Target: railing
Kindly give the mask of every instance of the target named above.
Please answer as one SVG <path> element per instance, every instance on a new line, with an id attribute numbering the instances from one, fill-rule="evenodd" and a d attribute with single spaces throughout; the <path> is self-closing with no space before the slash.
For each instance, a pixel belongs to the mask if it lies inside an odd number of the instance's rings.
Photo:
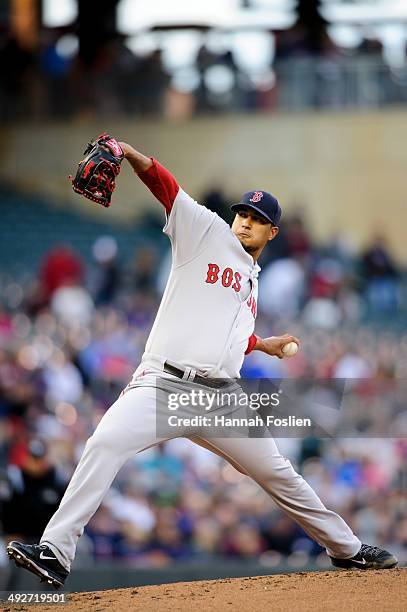
<path id="1" fill-rule="evenodd" d="M 348 57 L 332 58 L 328 57 L 312 58 L 305 58 L 281 61 L 275 65 L 276 79 L 278 94 L 278 107 L 285 110 L 298 110 L 323 108 L 334 109 L 344 109 L 348 108 L 369 109 L 395 104 L 401 105 L 407 103 L 407 65 L 396 69 L 388 66 L 378 57 Z"/>
<path id="2" fill-rule="evenodd" d="M 39 68 L 12 80 L 3 79 L 0 91 L 0 120 L 28 120 L 59 119 L 106 116 L 169 116 L 186 117 L 213 112 L 299 111 L 317 109 L 368 109 L 405 104 L 407 100 L 407 65 L 392 69 L 383 61 L 380 54 L 360 56 L 327 55 L 316 57 L 298 57 L 275 61 L 268 72 L 255 76 L 242 73 L 231 61 L 216 72 L 216 79 L 207 78 L 207 71 L 215 67 L 193 68 L 189 78 L 184 79 L 177 75 L 167 75 L 159 64 L 153 69 L 138 64 L 130 71 L 107 69 L 103 71 L 85 73 L 76 65 L 62 74 L 42 73 Z"/>

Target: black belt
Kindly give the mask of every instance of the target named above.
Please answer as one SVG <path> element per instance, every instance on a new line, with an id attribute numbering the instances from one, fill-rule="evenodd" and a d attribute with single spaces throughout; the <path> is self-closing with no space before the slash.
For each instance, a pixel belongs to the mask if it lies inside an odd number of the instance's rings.
<path id="1" fill-rule="evenodd" d="M 188 380 L 191 382 L 196 382 L 200 384 L 214 388 L 221 388 L 230 385 L 232 381 L 227 381 L 223 379 L 211 378 L 204 377 L 197 374 L 195 374 L 194 378 Z M 163 371 L 174 375 L 182 380 L 184 377 L 185 371 L 165 361 Z"/>

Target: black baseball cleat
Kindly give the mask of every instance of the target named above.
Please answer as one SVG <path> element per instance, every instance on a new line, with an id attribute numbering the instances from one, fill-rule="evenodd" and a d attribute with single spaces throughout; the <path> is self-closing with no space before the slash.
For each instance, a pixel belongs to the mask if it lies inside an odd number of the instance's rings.
<path id="1" fill-rule="evenodd" d="M 349 569 L 388 569 L 396 567 L 398 563 L 398 559 L 391 553 L 383 549 L 365 544 L 362 544 L 358 553 L 353 557 L 348 559 L 334 558 L 330 557 L 332 565 L 342 568 Z"/>
<path id="2" fill-rule="evenodd" d="M 20 566 L 37 575 L 41 580 L 41 582 L 46 582 L 51 585 L 56 589 L 60 589 L 64 584 L 69 573 L 59 562 L 50 548 L 44 544 L 38 545 L 29 545 L 20 543 L 16 541 L 11 541 L 6 548 L 9 558 L 14 560 L 17 566 Z"/>

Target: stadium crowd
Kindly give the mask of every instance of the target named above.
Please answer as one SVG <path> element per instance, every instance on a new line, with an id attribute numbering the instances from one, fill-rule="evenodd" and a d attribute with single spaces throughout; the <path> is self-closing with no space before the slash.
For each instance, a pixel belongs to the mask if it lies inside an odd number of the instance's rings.
<path id="1" fill-rule="evenodd" d="M 358 253 L 340 235 L 323 247 L 313 244 L 300 213 L 291 216 L 262 262 L 257 330 L 261 336 L 291 332 L 302 339 L 302 349 L 295 358 L 281 361 L 255 352 L 246 358 L 242 377 L 290 377 L 363 379 L 355 391 L 357 413 L 367 419 L 375 408 L 380 413 L 380 434 L 365 435 L 368 428 L 355 430 L 353 437 L 280 438 L 277 443 L 324 500 L 350 523 L 363 541 L 387 547 L 398 555 L 401 563 L 407 561 L 407 425 L 402 385 L 407 373 L 407 339 L 404 271 L 392 258 L 383 239 L 374 239 L 364 253 Z M 109 405 L 115 400 L 139 362 L 168 275 L 170 256 L 159 257 L 154 244 L 138 250 L 132 262 L 120 261 L 120 246 L 113 236 L 102 236 L 95 242 L 90 259 L 85 263 L 70 246 L 60 245 L 45 255 L 39 273 L 28 282 L 2 277 L 0 315 L 0 451 L 1 455 L 0 502 L 3 536 L 18 535 L 29 541 L 38 538 L 75 467 L 85 443 Z M 312 558 L 323 564 L 328 562 L 321 548 L 284 515 L 255 483 L 244 477 L 218 457 L 184 439 L 175 439 L 134 457 L 121 470 L 99 510 L 91 520 L 79 545 L 78 562 L 118 559 L 135 566 L 164 566 L 178 559 L 204 563 L 215 558 L 259 559 L 266 565 L 276 565 L 285 557 L 298 567 Z M 43 506 L 28 512 L 31 496 L 22 496 L 22 482 L 29 483 L 32 498 Z M 213 209 L 222 209 L 222 197 L 214 192 L 209 199 Z M 25 503 L 25 520 L 17 522 L 18 504 Z M 39 502 L 35 487 L 47 490 Z M 373 381 L 382 381 L 379 392 Z"/>
<path id="2" fill-rule="evenodd" d="M 181 52 L 182 58 L 177 69 L 165 60 L 165 45 L 153 37 L 146 50 L 135 50 L 124 35 L 106 36 L 103 44 L 86 55 L 80 54 L 80 46 L 76 32 L 57 28 L 42 28 L 38 36 L 25 43 L 6 30 L 0 30 L 0 73 L 3 85 L 0 91 L 0 117 L 4 120 L 42 120 L 46 118 L 75 118 L 79 120 L 95 116 L 165 116 L 176 119 L 202 113 L 239 111 L 243 112 L 326 108 L 369 107 L 406 102 L 406 64 L 393 69 L 386 63 L 383 44 L 379 39 L 360 37 L 360 42 L 353 49 L 342 47 L 325 33 L 315 41 L 299 24 L 287 30 L 265 33 L 269 38 L 269 49 L 259 65 L 249 66 L 249 57 L 242 61 L 241 54 L 234 52 L 232 41 L 216 46 L 209 44 L 202 32 L 194 32 L 197 42 L 195 51 Z"/>

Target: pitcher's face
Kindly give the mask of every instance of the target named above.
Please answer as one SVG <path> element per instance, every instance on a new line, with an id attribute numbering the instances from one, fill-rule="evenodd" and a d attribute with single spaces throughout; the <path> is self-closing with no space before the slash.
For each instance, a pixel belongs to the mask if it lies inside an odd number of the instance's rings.
<path id="1" fill-rule="evenodd" d="M 249 207 L 242 207 L 238 211 L 231 227 L 232 230 L 246 251 L 252 255 L 260 254 L 267 242 L 273 239 L 278 233 L 278 228 L 267 219 Z"/>

